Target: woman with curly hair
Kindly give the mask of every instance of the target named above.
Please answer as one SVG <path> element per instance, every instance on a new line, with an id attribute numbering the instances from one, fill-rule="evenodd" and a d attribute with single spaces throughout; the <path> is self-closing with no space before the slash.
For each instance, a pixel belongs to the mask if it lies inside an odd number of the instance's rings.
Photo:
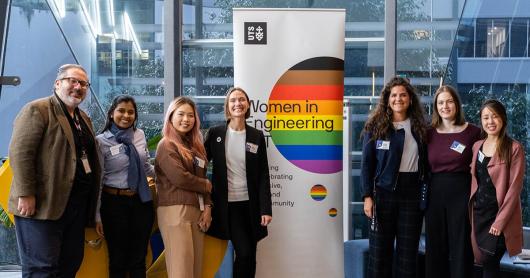
<path id="1" fill-rule="evenodd" d="M 398 277 L 415 277 L 417 273 L 417 255 L 422 223 L 423 213 L 420 208 L 421 184 L 427 168 L 426 139 L 427 128 L 422 107 L 414 88 L 406 78 L 394 77 L 385 86 L 381 94 L 379 103 L 367 121 L 363 131 L 363 150 L 361 170 L 361 184 L 365 215 L 371 219 L 371 226 L 369 238 L 369 267 L 370 277 L 392 277 L 393 269 L 394 240 L 396 243 Z"/>

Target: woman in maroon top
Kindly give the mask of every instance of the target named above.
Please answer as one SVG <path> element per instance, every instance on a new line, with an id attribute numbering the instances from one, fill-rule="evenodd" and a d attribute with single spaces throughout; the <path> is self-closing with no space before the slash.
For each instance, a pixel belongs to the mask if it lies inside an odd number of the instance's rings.
<path id="1" fill-rule="evenodd" d="M 434 106 L 432 120 L 432 127 L 428 132 L 428 157 L 432 175 L 430 184 L 429 203 L 425 216 L 426 232 L 426 277 L 472 277 L 473 265 L 473 257 L 470 240 L 470 227 L 467 207 L 469 198 L 471 181 L 470 166 L 472 155 L 472 146 L 480 137 L 480 128 L 466 122 L 459 97 L 455 89 L 449 86 L 442 86 L 437 91 L 434 97 Z"/>

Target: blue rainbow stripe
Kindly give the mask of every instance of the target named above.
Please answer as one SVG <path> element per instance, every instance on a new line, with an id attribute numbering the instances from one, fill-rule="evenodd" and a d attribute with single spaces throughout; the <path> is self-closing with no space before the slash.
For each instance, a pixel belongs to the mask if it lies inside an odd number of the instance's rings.
<path id="1" fill-rule="evenodd" d="M 277 145 L 278 150 L 284 155 L 286 159 L 291 160 L 342 160 L 342 145 Z"/>

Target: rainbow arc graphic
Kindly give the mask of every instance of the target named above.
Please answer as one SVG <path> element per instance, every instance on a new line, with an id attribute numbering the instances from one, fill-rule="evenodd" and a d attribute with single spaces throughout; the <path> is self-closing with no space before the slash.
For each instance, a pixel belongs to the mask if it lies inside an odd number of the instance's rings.
<path id="1" fill-rule="evenodd" d="M 280 124 L 273 124 L 270 133 L 276 147 L 283 156 L 297 167 L 313 173 L 324 174 L 336 173 L 342 170 L 342 131 L 343 111 L 342 113 L 344 87 L 343 83 L 344 73 L 344 60 L 332 57 L 315 57 L 298 63 L 282 75 L 273 88 L 269 98 L 268 106 L 274 108 L 282 107 L 285 109 L 268 109 L 267 120 Z"/>

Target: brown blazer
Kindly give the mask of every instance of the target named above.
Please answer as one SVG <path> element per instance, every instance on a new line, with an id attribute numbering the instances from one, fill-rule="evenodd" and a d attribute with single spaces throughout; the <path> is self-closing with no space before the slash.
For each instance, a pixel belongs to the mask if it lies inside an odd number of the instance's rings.
<path id="1" fill-rule="evenodd" d="M 206 178 L 206 174 L 208 162 L 204 159 L 204 164 L 202 168 L 195 162 L 189 169 L 184 162 L 184 159 L 177 150 L 177 146 L 166 138 L 162 138 L 157 147 L 155 162 L 156 183 L 157 193 L 157 206 L 185 205 L 191 205 L 199 208 L 199 194 L 203 196 L 205 205 L 212 205 L 210 194 L 207 190 L 210 181 Z"/>
<path id="2" fill-rule="evenodd" d="M 512 148 L 510 172 L 507 170 L 505 162 L 500 159 L 497 155 L 493 156 L 488 165 L 488 172 L 496 189 L 496 195 L 499 208 L 496 218 L 492 226 L 500 231 L 504 234 L 507 251 L 511 257 L 521 252 L 523 244 L 522 215 L 520 194 L 522 189 L 525 170 L 525 154 L 522 146 L 518 141 L 513 141 Z M 472 178 L 469 211 L 472 227 L 471 239 L 476 262 L 481 262 L 481 253 L 477 245 L 473 224 L 473 204 L 472 199 L 478 188 L 476 176 L 475 177 L 478 152 L 484 141 L 480 140 L 473 145 L 473 158 L 471 164 L 471 170 Z"/>
<path id="3" fill-rule="evenodd" d="M 13 173 L 13 180 L 10 192 L 8 210 L 15 215 L 21 216 L 17 208 L 19 196 L 36 195 L 36 211 L 32 218 L 43 220 L 57 220 L 62 216 L 68 200 L 73 183 L 76 167 L 76 155 L 74 138 L 70 125 L 57 97 L 53 95 L 48 97 L 35 100 L 25 105 L 15 119 L 12 137 L 9 148 L 9 158 Z M 92 170 L 95 177 L 88 213 L 89 217 L 88 223 L 93 225 L 93 217 L 95 213 L 95 207 L 99 189 L 101 171 L 96 147 L 92 157 L 96 158 L 95 165 Z M 80 112 L 93 137 L 92 121 L 84 112 Z"/>

